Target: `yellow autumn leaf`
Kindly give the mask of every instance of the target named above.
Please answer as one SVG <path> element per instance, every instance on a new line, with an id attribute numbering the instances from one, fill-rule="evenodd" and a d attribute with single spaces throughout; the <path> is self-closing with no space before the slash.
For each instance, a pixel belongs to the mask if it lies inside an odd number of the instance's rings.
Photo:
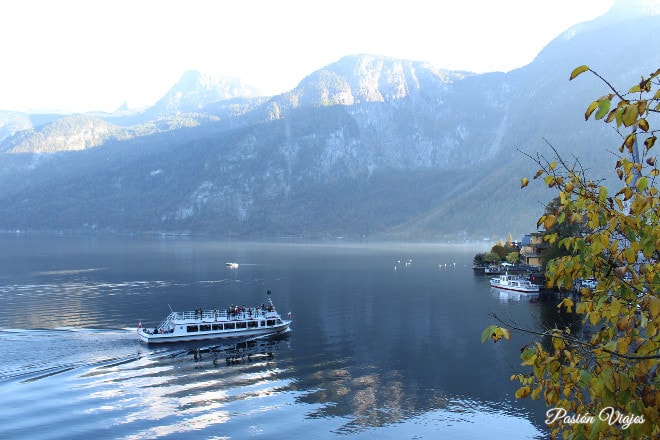
<path id="1" fill-rule="evenodd" d="M 580 66 L 575 68 L 571 73 L 569 80 L 573 80 L 574 79 L 581 74 L 589 70 L 590 70 L 588 66 L 584 65 L 582 65 Z"/>
<path id="2" fill-rule="evenodd" d="M 618 353 L 623 354 L 627 352 L 629 345 L 629 339 L 625 338 L 620 338 L 617 342 L 617 349 Z"/>
<path id="3" fill-rule="evenodd" d="M 503 338 L 509 340 L 510 338 L 510 330 L 493 325 L 485 329 L 482 334 L 482 343 L 488 339 L 492 339 L 494 343 Z"/>
<path id="4" fill-rule="evenodd" d="M 545 220 L 546 216 L 547 215 L 542 215 L 537 222 L 537 228 L 539 228 L 541 224 L 543 224 Z"/>
<path id="5" fill-rule="evenodd" d="M 610 319 L 614 320 L 614 319 L 618 318 L 621 306 L 621 302 L 616 298 L 612 298 L 610 305 Z"/>
<path id="6" fill-rule="evenodd" d="M 545 229 L 548 230 L 552 228 L 556 222 L 556 216 L 552 215 L 547 215 L 545 216 L 544 225 Z"/>
<path id="7" fill-rule="evenodd" d="M 628 327 L 630 322 L 630 320 L 629 316 L 622 316 L 616 324 L 617 330 L 621 331 L 625 331 Z"/>
<path id="8" fill-rule="evenodd" d="M 628 105 L 623 112 L 622 119 L 625 126 L 628 127 L 635 123 L 639 114 L 638 111 L 638 107 L 635 105 Z"/>
<path id="9" fill-rule="evenodd" d="M 649 297 L 649 310 L 652 318 L 655 319 L 660 313 L 660 300 L 657 296 L 653 295 L 652 295 L 650 296 Z"/>
<path id="10" fill-rule="evenodd" d="M 616 117 L 619 112 L 619 110 L 617 109 L 615 109 L 611 111 L 605 119 L 604 121 L 607 123 L 609 123 L 616 119 Z"/>
<path id="11" fill-rule="evenodd" d="M 529 386 L 525 386 L 518 389 L 515 394 L 515 397 L 519 399 L 524 398 L 530 395 L 531 391 L 531 389 Z"/>
<path id="12" fill-rule="evenodd" d="M 527 186 L 529 182 L 530 181 L 526 178 L 522 178 L 521 181 L 521 189 Z"/>
<path id="13" fill-rule="evenodd" d="M 588 120 L 591 115 L 595 110 L 597 107 L 598 109 L 598 101 L 593 101 L 588 107 L 586 111 L 585 112 L 585 120 Z"/>
<path id="14" fill-rule="evenodd" d="M 572 299 L 567 297 L 568 298 L 564 298 L 557 306 L 560 311 L 562 307 L 564 307 L 567 313 L 572 313 L 572 309 L 574 305 L 574 303 Z"/>

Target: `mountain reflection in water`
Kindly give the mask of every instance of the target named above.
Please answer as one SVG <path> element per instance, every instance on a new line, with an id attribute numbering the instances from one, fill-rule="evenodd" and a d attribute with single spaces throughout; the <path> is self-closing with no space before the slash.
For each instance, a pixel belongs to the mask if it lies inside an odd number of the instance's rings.
<path id="1" fill-rule="evenodd" d="M 518 368 L 520 343 L 481 344 L 480 334 L 491 322 L 489 311 L 531 326 L 538 325 L 535 314 L 549 318 L 554 301 L 502 301 L 491 293 L 487 278 L 473 274 L 470 261 L 481 246 L 419 245 L 242 243 L 176 239 L 0 235 L 0 301 L 0 389 L 4 399 L 0 420 L 0 437 L 73 438 L 239 438 L 259 436 L 266 438 L 439 438 L 545 438 L 544 408 L 536 402 L 518 401 L 513 397 L 516 387 L 507 377 Z M 292 313 L 291 331 L 282 336 L 237 342 L 214 341 L 150 346 L 139 342 L 134 330 L 138 322 L 150 327 L 161 321 L 170 310 L 215 309 L 235 304 L 251 306 L 265 301 L 265 291 L 271 289 L 273 301 L 281 314 Z M 238 268 L 228 270 L 226 261 L 238 261 Z"/>

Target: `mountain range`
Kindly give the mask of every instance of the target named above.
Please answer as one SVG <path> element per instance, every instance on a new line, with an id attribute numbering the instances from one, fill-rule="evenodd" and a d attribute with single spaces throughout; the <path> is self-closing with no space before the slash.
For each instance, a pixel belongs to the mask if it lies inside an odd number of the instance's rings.
<path id="1" fill-rule="evenodd" d="M 550 42 L 529 65 L 510 72 L 479 74 L 438 69 L 428 63 L 369 55 L 349 55 L 303 78 L 295 89 L 276 96 L 259 96 L 255 89 L 236 78 L 219 77 L 195 71 L 188 72 L 152 107 L 135 112 L 122 107 L 115 112 L 68 115 L 0 112 L 0 230 L 65 231 L 95 231 L 125 233 L 207 234 L 246 238 L 279 237 L 421 240 L 459 240 L 512 235 L 516 238 L 536 229 L 536 220 L 554 194 L 537 182 L 521 191 L 520 178 L 533 175 L 537 167 L 527 155 L 552 155 L 550 144 L 565 157 L 579 161 L 589 174 L 615 185 L 611 153 L 621 143 L 617 133 L 604 123 L 583 120 L 588 103 L 609 91 L 601 81 L 587 74 L 569 83 L 571 69 L 586 63 L 622 91 L 658 67 L 654 52 L 660 45 L 660 15 L 632 7 L 640 3 L 621 1 L 602 17 L 570 28 Z"/>

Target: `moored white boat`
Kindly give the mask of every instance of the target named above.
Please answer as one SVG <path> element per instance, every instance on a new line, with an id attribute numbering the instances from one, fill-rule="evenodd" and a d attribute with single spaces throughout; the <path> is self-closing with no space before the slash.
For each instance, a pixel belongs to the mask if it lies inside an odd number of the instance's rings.
<path id="1" fill-rule="evenodd" d="M 224 310 L 201 310 L 179 312 L 171 311 L 164 321 L 151 330 L 138 324 L 137 333 L 142 341 L 148 343 L 158 343 L 191 341 L 241 337 L 250 337 L 285 332 L 289 327 L 291 320 L 283 320 L 271 302 L 269 290 L 268 304 L 250 308 L 244 308 L 232 306 Z"/>
<path id="2" fill-rule="evenodd" d="M 523 293 L 534 294 L 538 294 L 540 289 L 538 285 L 532 283 L 528 280 L 516 275 L 505 274 L 491 278 L 490 283 L 492 287 L 500 289 L 513 291 Z"/>

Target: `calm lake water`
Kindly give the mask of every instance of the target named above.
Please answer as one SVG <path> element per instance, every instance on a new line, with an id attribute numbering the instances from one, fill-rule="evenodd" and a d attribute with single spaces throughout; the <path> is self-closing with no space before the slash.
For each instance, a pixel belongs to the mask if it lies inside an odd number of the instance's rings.
<path id="1" fill-rule="evenodd" d="M 546 438 L 545 407 L 538 402 L 515 400 L 516 385 L 508 377 L 519 370 L 519 349 L 531 339 L 517 334 L 508 342 L 481 344 L 481 332 L 494 321 L 489 312 L 537 330 L 554 319 L 556 300 L 542 297 L 539 301 L 519 300 L 492 292 L 487 277 L 475 275 L 470 264 L 475 253 L 489 250 L 489 246 L 326 243 L 322 244 L 218 242 L 196 238 L 145 238 L 0 235 L 0 425 L 1 439 L 230 439 L 256 438 L 273 439 L 503 439 Z M 271 290 L 273 303 L 284 316 L 290 311 L 294 322 L 286 335 L 238 344 L 211 342 L 146 346 L 134 332 L 138 322 L 152 327 L 173 310 L 218 309 L 234 304 L 252 306 L 266 301 L 266 290 Z M 243 362 L 227 363 L 227 359 L 243 356 Z M 226 267 L 225 262 L 238 262 L 236 270 Z"/>

